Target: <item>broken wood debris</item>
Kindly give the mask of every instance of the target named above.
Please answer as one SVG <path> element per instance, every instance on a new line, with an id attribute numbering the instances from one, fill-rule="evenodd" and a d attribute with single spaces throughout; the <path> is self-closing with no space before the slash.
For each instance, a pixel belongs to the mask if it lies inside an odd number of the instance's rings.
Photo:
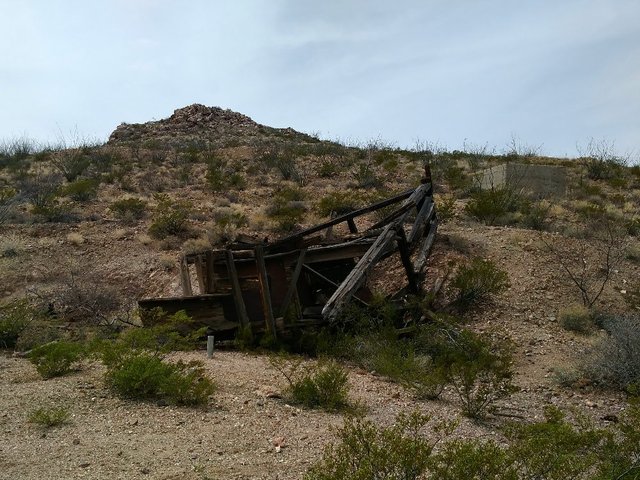
<path id="1" fill-rule="evenodd" d="M 249 328 L 255 332 L 266 332 L 275 338 L 281 330 L 338 321 L 347 304 L 353 301 L 366 305 L 373 295 L 366 284 L 369 275 L 379 261 L 398 253 L 407 278 L 405 291 L 418 294 L 429 254 L 435 240 L 437 220 L 430 174 L 427 166 L 421 185 L 387 199 L 336 217 L 326 222 L 302 230 L 272 243 L 238 243 L 227 248 L 185 255 L 180 259 L 180 275 L 183 297 L 140 299 L 139 305 L 143 314 L 158 306 L 170 314 L 182 310 L 209 328 L 210 333 L 221 339 L 225 333 L 232 335 L 240 328 Z M 333 228 L 345 223 L 347 233 L 338 239 Z M 384 210 L 387 214 L 380 220 L 372 223 L 367 214 L 379 214 Z M 190 265 L 194 267 L 198 293 L 194 295 Z M 330 230 L 332 235 L 323 234 Z"/>

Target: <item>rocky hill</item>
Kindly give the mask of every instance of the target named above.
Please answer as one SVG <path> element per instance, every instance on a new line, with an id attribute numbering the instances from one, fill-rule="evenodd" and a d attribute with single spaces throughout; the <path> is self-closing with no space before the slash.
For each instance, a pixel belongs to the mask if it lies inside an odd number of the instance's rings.
<path id="1" fill-rule="evenodd" d="M 109 138 L 108 144 L 113 146 L 136 144 L 140 146 L 150 146 L 177 147 L 187 144 L 197 145 L 201 147 L 221 147 L 231 145 L 244 145 L 272 139 L 284 139 L 300 141 L 313 141 L 313 138 L 289 128 L 272 128 L 257 123 L 247 116 L 230 110 L 217 107 L 209 107 L 199 104 L 194 104 L 175 110 L 171 116 L 165 119 L 139 124 L 132 124 L 122 123 L 112 133 Z"/>

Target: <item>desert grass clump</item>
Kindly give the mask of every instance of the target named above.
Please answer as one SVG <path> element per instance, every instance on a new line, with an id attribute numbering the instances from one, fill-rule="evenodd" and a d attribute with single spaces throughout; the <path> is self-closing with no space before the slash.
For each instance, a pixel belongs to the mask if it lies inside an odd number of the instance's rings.
<path id="1" fill-rule="evenodd" d="M 509 287 L 508 276 L 506 272 L 498 268 L 492 261 L 476 258 L 471 261 L 470 265 L 461 267 L 456 274 L 452 281 L 451 286 L 456 290 L 453 302 L 455 306 L 464 311 L 472 307 L 489 301 L 493 295 L 497 295 Z"/>
<path id="2" fill-rule="evenodd" d="M 560 325 L 565 329 L 576 333 L 585 334 L 591 333 L 596 328 L 592 312 L 586 307 L 582 305 L 574 305 L 561 310 L 558 317 Z"/>
<path id="3" fill-rule="evenodd" d="M 295 360 L 280 356 L 272 356 L 270 360 L 272 365 L 285 377 L 288 383 L 286 394 L 292 403 L 300 404 L 308 408 L 319 408 L 329 411 L 335 411 L 344 410 L 350 406 L 348 399 L 348 379 L 346 370 L 335 361 L 321 362 L 313 367 L 303 366 L 302 360 Z"/>
<path id="4" fill-rule="evenodd" d="M 30 361 L 35 365 L 36 369 L 41 376 L 46 379 L 63 376 L 74 370 L 77 366 L 79 361 L 83 359 L 86 353 L 85 347 L 78 343 L 66 341 L 58 341 L 40 346 L 32 350 L 29 355 Z"/>
<path id="5" fill-rule="evenodd" d="M 68 408 L 61 406 L 54 406 L 50 407 L 40 407 L 31 411 L 28 416 L 28 421 L 44 428 L 50 428 L 62 425 L 68 422 L 71 415 Z"/>

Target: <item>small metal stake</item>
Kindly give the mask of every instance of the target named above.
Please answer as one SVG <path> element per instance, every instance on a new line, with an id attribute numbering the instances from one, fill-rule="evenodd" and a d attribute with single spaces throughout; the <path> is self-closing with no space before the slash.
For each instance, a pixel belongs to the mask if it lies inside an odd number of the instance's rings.
<path id="1" fill-rule="evenodd" d="M 207 338 L 207 355 L 208 359 L 213 357 L 214 347 L 214 336 L 210 334 Z"/>

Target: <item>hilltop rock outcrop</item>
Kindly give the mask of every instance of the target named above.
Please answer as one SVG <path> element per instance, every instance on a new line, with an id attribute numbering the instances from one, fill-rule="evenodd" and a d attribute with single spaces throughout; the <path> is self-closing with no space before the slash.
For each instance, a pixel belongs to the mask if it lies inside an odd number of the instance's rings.
<path id="1" fill-rule="evenodd" d="M 108 144 L 125 144 L 136 143 L 143 146 L 150 145 L 157 147 L 177 147 L 196 142 L 202 144 L 218 147 L 234 144 L 252 144 L 274 137 L 288 137 L 300 141 L 315 141 L 312 137 L 289 128 L 274 128 L 261 125 L 245 115 L 231 110 L 197 104 L 193 104 L 176 110 L 170 117 L 156 121 L 152 121 L 142 124 L 134 124 L 122 123 L 111 133 Z"/>

